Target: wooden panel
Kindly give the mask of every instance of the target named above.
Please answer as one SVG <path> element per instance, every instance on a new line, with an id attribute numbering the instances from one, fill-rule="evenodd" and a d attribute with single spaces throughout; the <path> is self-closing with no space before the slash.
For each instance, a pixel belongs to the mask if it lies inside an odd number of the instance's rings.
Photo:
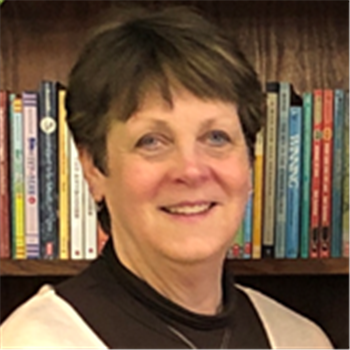
<path id="1" fill-rule="evenodd" d="M 348 28 L 348 1 L 200 1 L 181 2 L 198 7 L 209 17 L 216 21 L 234 38 L 239 42 L 243 50 L 259 72 L 263 83 L 267 80 L 284 80 L 292 82 L 299 92 L 318 87 L 347 88 L 349 79 L 348 66 L 349 33 Z M 39 81 L 44 78 L 55 79 L 65 83 L 70 69 L 82 44 L 87 31 L 90 26 L 103 11 L 119 5 L 120 1 L 71 1 L 7 1 L 2 5 L 1 14 L 1 87 L 17 91 L 37 88 Z M 172 3 L 178 5 L 182 3 L 175 1 L 147 2 L 140 3 L 155 7 L 168 6 Z"/>
<path id="2" fill-rule="evenodd" d="M 288 259 L 282 259 L 278 260 L 270 259 L 263 259 L 261 260 L 236 260 L 228 261 L 228 265 L 234 272 L 237 276 L 266 275 L 322 275 L 348 274 L 349 270 L 349 259 L 315 259 L 311 260 L 299 259 L 292 260 Z M 91 261 L 75 261 L 53 260 L 16 260 L 2 259 L 0 265 L 0 276 L 57 276 L 64 275 L 69 276 L 77 274 L 89 265 Z"/>

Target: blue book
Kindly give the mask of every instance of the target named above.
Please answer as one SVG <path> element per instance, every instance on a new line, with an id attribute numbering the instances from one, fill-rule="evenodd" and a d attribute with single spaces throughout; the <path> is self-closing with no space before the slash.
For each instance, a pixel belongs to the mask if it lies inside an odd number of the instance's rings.
<path id="1" fill-rule="evenodd" d="M 40 204 L 39 208 L 40 216 L 40 234 L 41 256 L 44 259 L 53 259 L 57 258 L 58 252 L 58 162 L 58 132 L 57 128 L 58 122 L 58 114 L 57 110 L 58 104 L 58 91 L 56 83 L 49 81 L 43 81 L 40 86 L 39 95 L 40 101 L 39 124 L 39 179 L 40 187 L 39 196 Z"/>
<path id="2" fill-rule="evenodd" d="M 252 250 L 252 220 L 253 194 L 251 194 L 249 198 L 248 202 L 246 206 L 245 214 L 243 222 L 243 231 L 244 241 L 243 254 L 243 258 L 247 259 L 251 258 Z"/>
<path id="3" fill-rule="evenodd" d="M 287 193 L 287 220 L 286 243 L 286 258 L 297 258 L 299 254 L 299 239 L 300 231 L 299 227 L 300 219 L 300 193 L 301 171 L 301 157 L 302 135 L 302 106 L 290 106 L 289 133 L 288 160 L 288 179 L 287 183 L 288 188 Z"/>
<path id="4" fill-rule="evenodd" d="M 333 140 L 333 152 L 332 199 L 331 234 L 331 257 L 342 257 L 342 174 L 343 152 L 344 112 L 345 102 L 345 92 L 341 89 L 336 89 L 334 92 Z"/>
<path id="5" fill-rule="evenodd" d="M 302 142 L 302 164 L 301 168 L 302 172 L 301 183 L 301 201 L 300 246 L 300 258 L 309 258 L 309 242 L 310 220 L 310 206 L 311 170 L 312 146 L 313 115 L 313 95 L 310 91 L 303 94 Z"/>

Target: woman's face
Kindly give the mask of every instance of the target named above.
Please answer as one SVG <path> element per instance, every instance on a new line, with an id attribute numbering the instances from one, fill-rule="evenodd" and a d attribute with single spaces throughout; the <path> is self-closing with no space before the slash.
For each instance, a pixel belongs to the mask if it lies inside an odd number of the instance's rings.
<path id="1" fill-rule="evenodd" d="M 183 90 L 174 96 L 172 109 L 159 97 L 150 95 L 140 110 L 125 122 L 116 122 L 109 132 L 107 139 L 107 155 L 108 177 L 100 176 L 98 183 L 99 190 L 105 198 L 111 216 L 113 241 L 119 255 L 123 255 L 125 259 L 137 259 L 159 257 L 185 263 L 198 262 L 213 258 L 223 258 L 242 220 L 251 185 L 250 166 L 247 148 L 235 105 L 218 101 L 204 101 Z"/>

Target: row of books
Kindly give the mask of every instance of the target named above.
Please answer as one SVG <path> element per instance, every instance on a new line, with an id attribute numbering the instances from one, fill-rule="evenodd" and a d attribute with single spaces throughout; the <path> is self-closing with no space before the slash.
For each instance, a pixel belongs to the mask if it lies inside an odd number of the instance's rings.
<path id="1" fill-rule="evenodd" d="M 298 95 L 294 90 L 292 84 L 287 82 L 268 82 L 266 86 L 267 120 L 264 128 L 257 137 L 254 166 L 254 192 L 247 206 L 244 221 L 228 253 L 228 258 L 328 258 L 349 257 L 349 91 L 341 89 L 318 89 Z"/>
<path id="2" fill-rule="evenodd" d="M 0 124 L 1 174 L 0 197 L 1 203 L 0 252 L 1 258 L 26 259 L 95 259 L 108 237 L 97 226 L 95 205 L 84 179 L 76 147 L 66 125 L 64 104 L 65 90 L 57 83 L 50 81 L 42 81 L 39 91 L 26 91 L 18 95 L 5 91 L 0 91 Z"/>
<path id="3" fill-rule="evenodd" d="M 307 258 L 348 256 L 349 227 L 348 218 L 348 124 L 349 120 L 348 103 L 348 91 L 340 90 L 320 89 L 298 96 L 289 82 L 271 82 L 266 85 L 267 119 L 264 129 L 257 136 L 253 174 L 254 191 L 247 205 L 245 218 L 228 253 L 228 258 Z M 97 226 L 94 205 L 83 176 L 76 148 L 66 126 L 64 100 L 66 91 L 55 82 L 43 80 L 38 91 L 26 91 L 18 95 L 2 90 L 0 97 L 0 174 L 1 223 L 0 228 L 0 254 L 1 258 L 26 259 L 94 259 L 106 240 L 106 236 Z"/>

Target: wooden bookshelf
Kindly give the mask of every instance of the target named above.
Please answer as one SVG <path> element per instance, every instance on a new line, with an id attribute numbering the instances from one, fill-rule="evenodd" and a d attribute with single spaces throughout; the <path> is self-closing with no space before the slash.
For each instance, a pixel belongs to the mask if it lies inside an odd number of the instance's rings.
<path id="1" fill-rule="evenodd" d="M 232 260 L 228 261 L 229 268 L 232 269 L 237 276 L 273 276 L 296 275 L 347 275 L 349 272 L 349 259 L 345 258 L 338 259 L 281 259 L 277 260 L 273 259 L 249 260 Z M 0 262 L 0 276 L 56 276 L 73 276 L 80 272 L 89 265 L 92 261 L 81 260 L 83 261 L 61 260 L 18 260 L 2 259 Z"/>

